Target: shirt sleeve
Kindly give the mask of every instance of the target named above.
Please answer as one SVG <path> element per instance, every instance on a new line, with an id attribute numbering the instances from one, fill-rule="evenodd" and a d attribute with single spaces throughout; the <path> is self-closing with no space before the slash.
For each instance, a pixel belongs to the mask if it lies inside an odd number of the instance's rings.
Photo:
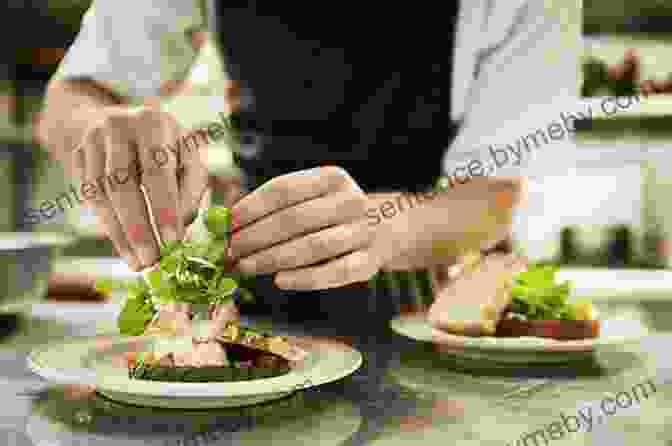
<path id="1" fill-rule="evenodd" d="M 466 182 L 467 176 L 504 175 L 535 177 L 541 175 L 545 153 L 562 151 L 573 145 L 572 134 L 574 130 L 572 116 L 577 117 L 579 74 L 578 66 L 581 47 L 580 20 L 581 9 L 578 1 L 536 0 L 490 0 L 482 2 L 481 21 L 464 34 L 464 41 L 477 42 L 473 78 L 465 96 L 461 128 L 456 138 L 444 156 L 443 169 L 446 176 L 455 178 L 457 182 Z"/>
<path id="2" fill-rule="evenodd" d="M 205 16 L 198 0 L 94 0 L 83 18 L 80 30 L 74 42 L 68 50 L 57 72 L 57 77 L 69 79 L 89 78 L 99 82 L 109 88 L 115 93 L 132 101 L 145 97 L 158 95 L 161 86 L 166 82 L 185 79 L 197 55 L 189 39 L 188 32 L 205 26 Z"/>

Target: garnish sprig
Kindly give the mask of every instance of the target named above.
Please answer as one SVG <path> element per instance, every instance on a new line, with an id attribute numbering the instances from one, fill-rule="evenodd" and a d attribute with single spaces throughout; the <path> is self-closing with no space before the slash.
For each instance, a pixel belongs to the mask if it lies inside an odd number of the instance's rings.
<path id="1" fill-rule="evenodd" d="M 246 277 L 229 270 L 228 250 L 230 245 L 232 217 L 229 208 L 213 207 L 201 212 L 195 223 L 202 230 L 201 237 L 195 237 L 191 240 L 178 241 L 161 246 L 160 260 L 157 268 L 145 275 L 146 280 L 140 279 L 135 282 L 118 282 L 106 280 L 96 282 L 97 289 L 106 295 L 117 289 L 128 289 L 128 299 L 117 321 L 122 334 L 134 336 L 142 334 L 147 324 L 153 320 L 157 313 L 159 306 L 172 303 L 209 304 L 223 304 L 231 301 L 238 290 L 245 301 L 254 300 L 248 291 L 239 289 L 238 283 Z"/>

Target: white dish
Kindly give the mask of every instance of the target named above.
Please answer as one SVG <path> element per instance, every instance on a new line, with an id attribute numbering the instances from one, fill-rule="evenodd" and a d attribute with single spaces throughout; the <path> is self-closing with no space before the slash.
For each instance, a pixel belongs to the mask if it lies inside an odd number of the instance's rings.
<path id="1" fill-rule="evenodd" d="M 149 347 L 158 338 L 154 337 L 124 337 L 115 335 L 81 338 L 52 344 L 35 349 L 28 357 L 28 365 L 31 370 L 47 380 L 57 384 L 93 385 L 99 393 L 113 400 L 136 405 L 169 408 L 202 409 L 206 408 L 246 406 L 284 397 L 298 390 L 338 380 L 351 374 L 361 366 L 362 356 L 358 351 L 344 344 L 320 338 L 304 337 L 289 337 L 291 341 L 308 352 L 308 356 L 288 373 L 278 377 L 248 381 L 224 383 L 169 383 L 129 379 L 123 356 L 125 352 Z"/>
<path id="2" fill-rule="evenodd" d="M 440 351 L 471 359 L 482 359 L 510 363 L 562 363 L 585 357 L 599 350 L 620 349 L 625 345 L 638 341 L 649 332 L 640 321 L 623 319 L 601 320 L 600 334 L 599 338 L 573 341 L 561 341 L 547 338 L 527 337 L 510 338 L 485 336 L 481 337 L 469 337 L 454 335 L 432 328 L 424 313 L 416 313 L 397 317 L 391 321 L 391 328 L 400 335 L 419 341 L 432 343 L 438 346 Z"/>

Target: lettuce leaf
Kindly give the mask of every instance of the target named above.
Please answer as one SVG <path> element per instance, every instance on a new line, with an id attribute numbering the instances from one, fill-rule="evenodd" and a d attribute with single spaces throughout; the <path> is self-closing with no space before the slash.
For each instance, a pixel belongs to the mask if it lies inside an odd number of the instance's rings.
<path id="1" fill-rule="evenodd" d="M 576 320 L 576 312 L 568 301 L 573 285 L 571 281 L 567 281 L 560 283 L 556 282 L 557 267 L 547 265 L 545 266 L 531 266 L 525 271 L 517 274 L 514 279 L 514 284 L 511 291 L 512 299 L 511 312 L 524 317 L 528 320 L 565 319 Z"/>
<path id="2" fill-rule="evenodd" d="M 117 320 L 118 327 L 122 335 L 127 336 L 137 336 L 142 335 L 147 325 L 154 317 L 156 310 L 149 299 L 137 298 L 130 298 L 129 296 Z"/>

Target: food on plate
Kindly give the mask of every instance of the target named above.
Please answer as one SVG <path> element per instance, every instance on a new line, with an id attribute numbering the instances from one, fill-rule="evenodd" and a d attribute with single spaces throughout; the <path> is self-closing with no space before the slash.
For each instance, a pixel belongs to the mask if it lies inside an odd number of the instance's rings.
<path id="1" fill-rule="evenodd" d="M 138 354 L 133 352 L 127 354 L 129 378 L 171 382 L 222 382 L 239 381 L 274 377 L 288 373 L 293 363 L 302 360 L 305 356 L 305 352 L 292 344 L 285 338 L 261 333 L 239 325 L 236 320 L 225 323 L 220 331 L 210 338 L 193 337 L 184 339 L 183 344 L 179 346 L 179 341 L 160 346 L 153 351 Z"/>
<path id="2" fill-rule="evenodd" d="M 128 353 L 126 357 L 130 378 L 163 381 L 194 382 L 235 381 L 270 377 L 287 373 L 292 362 L 302 360 L 306 353 L 285 339 L 256 332 L 239 324 L 238 312 L 234 299 L 236 294 L 248 299 L 250 295 L 238 288 L 240 278 L 231 271 L 228 255 L 231 219 L 228 208 L 211 208 L 199 215 L 192 227 L 190 239 L 162 247 L 161 257 L 157 267 L 135 282 L 121 283 L 102 281 L 97 284 L 98 290 L 105 293 L 121 288 L 128 291 L 127 299 L 118 319 L 120 334 L 128 336 L 157 336 L 152 351 Z"/>
<path id="3" fill-rule="evenodd" d="M 428 318 L 432 326 L 450 333 L 472 336 L 483 336 L 495 334 L 497 323 L 510 303 L 510 295 L 509 291 L 512 285 L 512 276 L 515 271 L 524 269 L 524 264 L 513 255 L 497 253 L 484 257 L 478 254 L 465 257 L 467 260 L 463 263 L 461 272 L 446 288 L 442 290 L 429 311 Z"/>
<path id="4" fill-rule="evenodd" d="M 559 340 L 577 340 L 595 338 L 599 336 L 600 325 L 598 320 L 528 320 L 504 319 L 499 322 L 495 335 L 503 337 L 519 337 L 523 336 L 547 338 L 551 338 Z"/>
<path id="5" fill-rule="evenodd" d="M 557 267 L 551 266 L 527 266 L 513 254 L 493 254 L 485 257 L 476 256 L 463 267 L 462 273 L 442 291 L 428 313 L 428 319 L 433 327 L 453 334 L 468 336 L 520 337 L 527 336 L 549 338 L 560 340 L 577 340 L 599 337 L 600 325 L 594 308 L 590 302 L 569 302 L 571 284 L 568 280 L 559 284 L 556 280 Z"/>
<path id="6" fill-rule="evenodd" d="M 597 313 L 591 302 L 585 301 L 569 302 L 572 285 L 570 281 L 558 283 L 556 279 L 557 267 L 553 266 L 536 266 L 516 275 L 514 285 L 511 291 L 511 302 L 497 327 L 496 336 L 529 336 L 551 338 L 561 340 L 578 340 L 598 337 L 600 332 L 600 323 L 597 317 Z"/>

